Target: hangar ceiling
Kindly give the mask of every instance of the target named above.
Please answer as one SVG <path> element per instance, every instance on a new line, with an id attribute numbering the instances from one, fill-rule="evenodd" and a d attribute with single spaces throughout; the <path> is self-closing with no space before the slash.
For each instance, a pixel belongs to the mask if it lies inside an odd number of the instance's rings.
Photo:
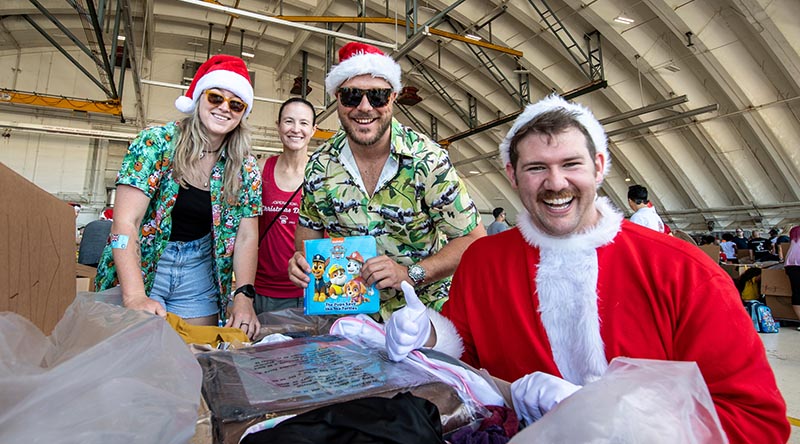
<path id="1" fill-rule="evenodd" d="M 707 231 L 711 221 L 715 230 L 785 227 L 800 222 L 800 4 L 795 0 L 469 0 L 444 2 L 436 0 L 97 0 L 4 0 L 0 5 L 0 54 L 55 48 L 66 55 L 82 49 L 96 55 L 95 64 L 78 66 L 98 86 L 95 106 L 120 106 L 126 109 L 126 124 L 139 128 L 151 123 L 142 104 L 119 104 L 113 100 L 121 87 L 139 92 L 157 82 L 151 62 L 155 50 L 175 53 L 175 63 L 220 52 L 253 54 L 244 60 L 290 80 L 305 73 L 313 90 L 323 91 L 324 75 L 347 36 L 380 43 L 386 52 L 395 54 L 403 67 L 404 84 L 419 89 L 420 103 L 395 107 L 396 118 L 446 143 L 455 164 L 483 213 L 503 205 L 512 223 L 521 206 L 506 178 L 496 148 L 522 104 L 555 91 L 591 108 L 609 133 L 612 169 L 600 191 L 627 212 L 626 195 L 628 184 L 646 185 L 658 211 L 672 227 L 697 232 Z M 133 80 L 126 83 L 105 63 L 114 57 L 116 45 L 125 49 L 133 66 Z M 25 93 L 0 84 L 5 93 L 0 111 L 8 111 L 23 101 Z M 323 128 L 336 129 L 335 113 L 324 112 Z M 278 89 L 268 98 L 278 102 L 290 97 L 288 89 Z M 308 96 L 321 109 L 328 105 L 322 95 Z"/>

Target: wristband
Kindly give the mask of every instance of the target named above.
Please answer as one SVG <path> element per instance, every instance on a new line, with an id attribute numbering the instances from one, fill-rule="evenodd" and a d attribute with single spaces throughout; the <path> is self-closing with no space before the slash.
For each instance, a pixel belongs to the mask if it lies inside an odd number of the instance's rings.
<path id="1" fill-rule="evenodd" d="M 235 297 L 238 294 L 243 294 L 252 300 L 254 300 L 256 295 L 255 287 L 251 284 L 246 284 L 236 289 L 233 296 Z"/>

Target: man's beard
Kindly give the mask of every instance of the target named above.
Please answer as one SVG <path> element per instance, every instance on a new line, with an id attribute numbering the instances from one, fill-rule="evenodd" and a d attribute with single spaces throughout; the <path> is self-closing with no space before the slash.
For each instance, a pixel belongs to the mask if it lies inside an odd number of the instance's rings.
<path id="1" fill-rule="evenodd" d="M 358 144 L 364 146 L 371 146 L 378 142 L 385 134 L 389 129 L 391 125 L 391 118 L 389 118 L 382 122 L 381 121 L 377 132 L 376 132 L 375 136 L 369 139 L 364 139 L 364 135 L 353 129 L 353 127 L 349 124 L 343 124 L 343 127 L 349 139 Z"/>

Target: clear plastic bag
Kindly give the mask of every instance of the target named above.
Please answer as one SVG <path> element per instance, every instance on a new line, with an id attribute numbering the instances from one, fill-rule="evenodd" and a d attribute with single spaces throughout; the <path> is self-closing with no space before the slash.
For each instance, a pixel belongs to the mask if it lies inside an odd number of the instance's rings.
<path id="1" fill-rule="evenodd" d="M 616 358 L 611 362 L 607 371 L 600 379 L 587 385 L 566 399 L 539 420 L 516 435 L 510 443 L 593 443 L 636 444 L 640 443 L 689 444 L 725 444 L 729 442 L 722 428 L 709 392 L 696 363 L 626 358 Z"/>
<path id="2" fill-rule="evenodd" d="M 26 319 L 13 313 L 0 313 L 0 441 L 4 443 L 20 442 L 45 443 L 187 443 L 194 434 L 201 393 L 202 371 L 195 358 L 180 338 L 163 319 L 146 313 L 94 301 L 95 293 L 82 293 L 68 308 L 50 337 L 45 337 L 41 331 Z"/>

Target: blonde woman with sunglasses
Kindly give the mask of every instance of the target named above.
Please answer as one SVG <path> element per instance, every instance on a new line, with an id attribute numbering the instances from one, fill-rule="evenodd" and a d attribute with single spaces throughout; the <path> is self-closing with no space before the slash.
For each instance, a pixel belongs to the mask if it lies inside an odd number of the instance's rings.
<path id="1" fill-rule="evenodd" d="M 250 154 L 250 130 L 245 120 L 252 108 L 253 90 L 246 66 L 240 58 L 218 54 L 201 65 L 186 94 L 175 101 L 176 109 L 190 115 L 181 121 L 143 130 L 132 143 L 118 173 L 114 220 L 108 244 L 100 261 L 96 281 L 99 291 L 120 285 L 125 307 L 150 312 L 163 317 L 171 312 L 193 325 L 223 325 L 240 329 L 253 339 L 260 328 L 253 306 L 258 234 L 258 217 L 261 211 L 261 180 L 255 157 Z M 236 277 L 236 289 L 231 285 L 234 272 Z"/>

